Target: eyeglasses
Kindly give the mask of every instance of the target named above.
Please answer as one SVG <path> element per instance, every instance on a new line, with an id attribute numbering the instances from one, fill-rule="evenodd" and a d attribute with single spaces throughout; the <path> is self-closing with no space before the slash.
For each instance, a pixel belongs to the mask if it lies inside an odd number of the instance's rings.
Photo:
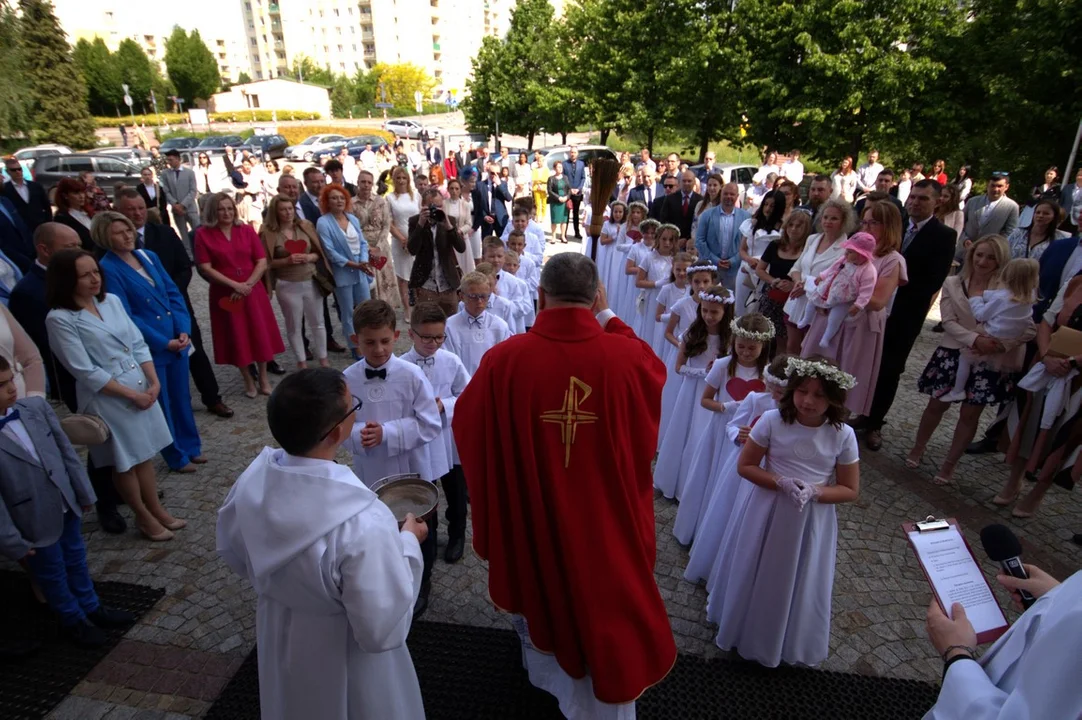
<path id="1" fill-rule="evenodd" d="M 419 333 L 414 332 L 415 337 L 423 341 L 428 342 L 433 342 L 438 344 L 442 344 L 446 340 L 446 335 L 423 335 Z"/>
<path id="2" fill-rule="evenodd" d="M 350 395 L 354 402 L 354 404 L 349 411 L 328 430 L 324 435 L 320 437 L 316 444 L 320 443 L 328 437 L 331 432 L 340 425 L 353 414 L 361 409 L 363 401 L 354 395 Z"/>
<path id="3" fill-rule="evenodd" d="M 862 227 L 866 227 L 883 225 L 883 222 L 873 219 L 863 219 L 860 224 Z"/>
<path id="4" fill-rule="evenodd" d="M 463 296 L 466 299 L 477 301 L 483 300 L 487 300 L 490 294 L 482 294 L 464 293 Z"/>

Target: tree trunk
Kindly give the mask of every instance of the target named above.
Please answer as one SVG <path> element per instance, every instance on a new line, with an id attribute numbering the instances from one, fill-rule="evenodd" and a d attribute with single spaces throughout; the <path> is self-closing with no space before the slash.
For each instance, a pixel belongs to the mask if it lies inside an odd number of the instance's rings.
<path id="1" fill-rule="evenodd" d="M 600 130 L 600 144 L 607 145 L 607 142 L 611 129 L 605 128 Z"/>
<path id="2" fill-rule="evenodd" d="M 567 144 L 567 139 L 568 131 L 564 130 L 560 132 L 561 138 L 561 142 L 562 146 Z"/>
<path id="3" fill-rule="evenodd" d="M 709 129 L 707 128 L 708 120 L 704 117 L 701 130 L 699 154 L 698 159 L 699 163 L 705 163 L 705 156 L 709 149 Z"/>
<path id="4" fill-rule="evenodd" d="M 535 131 L 531 129 L 527 136 L 528 144 L 527 150 L 532 150 L 535 137 Z"/>
<path id="5" fill-rule="evenodd" d="M 653 147 L 655 135 L 655 129 L 652 125 L 648 130 L 647 137 L 647 148 L 651 156 L 653 156 Z"/>

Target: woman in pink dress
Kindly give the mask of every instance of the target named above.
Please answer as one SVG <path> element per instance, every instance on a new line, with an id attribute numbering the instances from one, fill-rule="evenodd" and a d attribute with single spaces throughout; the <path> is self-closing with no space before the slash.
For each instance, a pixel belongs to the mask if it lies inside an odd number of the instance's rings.
<path id="1" fill-rule="evenodd" d="M 902 237 L 900 212 L 891 202 L 871 202 L 865 207 L 860 229 L 876 238 L 875 256 L 872 261 L 878 271 L 878 279 L 871 300 L 860 314 L 846 320 L 831 342 L 825 348 L 818 345 L 827 327 L 827 311 L 818 311 L 803 340 L 802 353 L 805 357 L 818 353 L 836 360 L 842 369 L 856 378 L 858 384 L 848 392 L 846 404 L 853 416 L 865 416 L 870 410 L 882 356 L 885 326 L 896 288 L 908 282 L 905 260 L 898 251 Z"/>
<path id="2" fill-rule="evenodd" d="M 255 382 L 247 371 L 247 366 L 254 362 L 258 367 L 260 393 L 269 396 L 271 389 L 267 374 L 267 364 L 276 354 L 284 351 L 284 345 L 261 277 L 268 266 L 262 242 L 250 225 L 239 223 L 234 202 L 229 193 L 218 193 L 210 196 L 203 209 L 202 224 L 196 232 L 194 254 L 199 274 L 210 283 L 209 300 L 215 363 L 238 366 L 245 386 L 245 393 L 250 399 L 256 396 Z"/>

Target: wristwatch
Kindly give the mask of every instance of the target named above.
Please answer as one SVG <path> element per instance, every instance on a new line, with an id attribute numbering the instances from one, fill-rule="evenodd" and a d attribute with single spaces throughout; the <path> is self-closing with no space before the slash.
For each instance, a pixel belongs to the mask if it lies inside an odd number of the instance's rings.
<path id="1" fill-rule="evenodd" d="M 1073 369 L 1078 369 L 1079 365 L 1077 358 L 1072 356 L 1068 360 L 1069 365 Z"/>

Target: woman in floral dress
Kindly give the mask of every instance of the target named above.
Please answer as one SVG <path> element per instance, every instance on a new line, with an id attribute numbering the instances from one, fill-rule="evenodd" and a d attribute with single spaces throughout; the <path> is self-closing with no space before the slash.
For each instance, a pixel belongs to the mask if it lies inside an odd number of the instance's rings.
<path id="1" fill-rule="evenodd" d="M 352 209 L 360 222 L 362 232 L 369 245 L 369 261 L 375 271 L 375 291 L 373 297 L 384 300 L 396 308 L 402 306 L 392 262 L 389 237 L 390 217 L 385 199 L 374 191 L 374 175 L 365 169 L 359 173 L 357 196 Z"/>

